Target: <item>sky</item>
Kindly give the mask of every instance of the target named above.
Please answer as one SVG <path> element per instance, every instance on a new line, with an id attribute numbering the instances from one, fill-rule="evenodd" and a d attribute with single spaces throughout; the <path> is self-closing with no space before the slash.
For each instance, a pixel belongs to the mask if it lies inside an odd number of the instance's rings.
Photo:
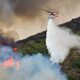
<path id="1" fill-rule="evenodd" d="M 23 39 L 35 34 L 43 31 L 46 30 L 48 19 L 48 13 L 45 12 L 41 10 L 42 8 L 47 9 L 53 11 L 59 11 L 59 15 L 58 16 L 55 20 L 57 24 L 60 24 L 68 21 L 72 19 L 73 18 L 79 17 L 80 15 L 80 0 L 0 0 L 0 34 L 3 35 L 14 38 L 16 40 L 18 40 Z"/>

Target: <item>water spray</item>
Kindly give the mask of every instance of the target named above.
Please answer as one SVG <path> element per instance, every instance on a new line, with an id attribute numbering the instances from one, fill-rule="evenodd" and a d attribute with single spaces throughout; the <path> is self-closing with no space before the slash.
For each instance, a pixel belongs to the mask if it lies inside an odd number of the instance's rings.
<path id="1" fill-rule="evenodd" d="M 50 58 L 53 63 L 55 62 L 56 63 L 61 63 L 65 60 L 69 53 L 70 48 L 76 47 L 80 48 L 80 37 L 72 33 L 69 29 L 61 28 L 60 27 L 56 25 L 56 23 L 54 19 L 55 15 L 53 12 L 48 11 L 46 12 L 50 13 L 48 20 L 47 32 L 46 37 L 46 45 L 48 50 L 51 57 L 52 58 Z"/>

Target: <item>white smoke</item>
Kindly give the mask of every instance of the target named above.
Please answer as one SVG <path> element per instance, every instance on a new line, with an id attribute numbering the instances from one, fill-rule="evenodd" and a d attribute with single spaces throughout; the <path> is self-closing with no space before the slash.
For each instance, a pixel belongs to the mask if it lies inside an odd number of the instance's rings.
<path id="1" fill-rule="evenodd" d="M 53 18 L 54 17 L 50 15 L 49 17 L 47 31 L 46 44 L 48 49 L 51 56 L 51 61 L 58 63 L 59 63 L 63 62 L 68 55 L 69 53 L 70 48 L 75 47 L 80 47 L 80 37 L 72 33 L 69 29 L 61 28 L 55 24 L 55 22 Z"/>
<path id="2" fill-rule="evenodd" d="M 67 80 L 66 75 L 65 74 L 61 72 L 60 66 L 58 64 L 54 64 L 52 65 L 49 59 L 50 58 L 45 57 L 40 54 L 36 54 L 38 55 L 29 56 L 25 56 L 25 57 L 21 59 L 20 64 L 20 69 L 16 70 L 15 67 L 9 68 L 4 68 L 0 67 L 0 80 Z"/>

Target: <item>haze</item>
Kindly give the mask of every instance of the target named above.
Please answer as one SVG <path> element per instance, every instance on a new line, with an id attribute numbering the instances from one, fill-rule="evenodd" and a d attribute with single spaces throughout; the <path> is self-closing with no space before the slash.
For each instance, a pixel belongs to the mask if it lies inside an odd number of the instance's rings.
<path id="1" fill-rule="evenodd" d="M 16 40 L 18 40 L 23 39 L 35 34 L 43 31 L 46 30 L 46 27 L 48 19 L 48 13 L 45 12 L 41 10 L 42 8 L 47 9 L 52 11 L 55 10 L 59 11 L 59 15 L 57 16 L 60 16 L 56 18 L 57 25 L 58 24 L 60 24 L 68 21 L 72 19 L 73 18 L 79 17 L 80 15 L 80 10 L 79 12 L 80 6 L 80 0 L 33 0 L 35 1 L 31 0 L 0 0 L 0 34 L 3 35 L 10 37 L 12 37 Z"/>

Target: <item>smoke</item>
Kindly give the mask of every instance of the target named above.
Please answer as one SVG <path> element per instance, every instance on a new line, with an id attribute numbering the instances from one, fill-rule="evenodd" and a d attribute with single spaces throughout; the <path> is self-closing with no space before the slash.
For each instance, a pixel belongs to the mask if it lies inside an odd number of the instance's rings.
<path id="1" fill-rule="evenodd" d="M 20 0 L 11 0 L 15 5 L 14 11 L 16 15 L 22 17 L 20 16 L 29 18 L 33 19 L 32 18 L 37 16 L 41 14 L 41 10 L 40 12 L 41 8 L 45 7 L 43 6 L 46 5 L 47 2 L 48 4 L 48 0 L 43 0 L 45 1 L 41 0 L 37 0 L 33 1 L 29 0 L 22 0 L 24 1 Z"/>
<path id="2" fill-rule="evenodd" d="M 9 61 L 7 60 L 12 58 L 11 57 L 16 61 L 20 59 L 20 55 L 13 51 L 13 49 L 9 46 L 0 46 L 0 63 L 2 63 L 6 61 Z"/>
<path id="3" fill-rule="evenodd" d="M 58 63 L 62 63 L 68 55 L 69 53 L 70 48 L 75 47 L 80 48 L 80 37 L 72 33 L 69 29 L 61 28 L 58 26 L 56 24 L 54 20 L 52 14 L 51 16 L 50 14 L 47 28 L 47 32 L 46 43 L 47 47 L 51 56 L 51 61 Z"/>
<path id="4" fill-rule="evenodd" d="M 15 40 L 17 40 L 17 38 L 19 39 L 19 36 L 18 33 L 16 31 L 12 29 L 11 25 L 13 25 L 14 22 L 16 22 L 14 21 L 15 14 L 14 15 L 13 8 L 14 8 L 13 4 L 9 0 L 0 0 L 0 36 L 5 36 L 10 38 L 14 38 Z M 15 36 L 17 36 L 16 38 Z M 15 34 L 16 34 L 16 35 Z M 11 35 L 11 36 L 10 36 Z M 15 35 L 15 36 L 14 35 Z"/>
<path id="5" fill-rule="evenodd" d="M 21 55 L 17 54 L 17 52 L 14 52 L 12 48 L 9 46 L 1 46 L 0 44 L 0 80 L 9 80 L 7 79 L 11 76 L 9 75 L 12 75 L 14 71 L 19 69 L 19 60 L 21 59 Z"/>
<path id="6" fill-rule="evenodd" d="M 42 24 L 40 24 L 40 20 L 38 19 L 37 18 L 38 15 L 41 15 L 41 9 L 45 4 L 46 6 L 46 2 L 48 1 L 44 0 L 45 1 L 39 0 L 32 1 L 28 0 L 22 0 L 24 1 L 20 0 L 0 0 L 0 27 L 2 31 L 6 33 L 6 34 L 3 35 L 8 36 L 7 32 L 8 34 L 9 32 L 9 36 L 10 34 L 13 39 L 15 34 L 19 34 L 20 37 L 16 36 L 18 37 L 14 39 L 16 40 L 21 39 L 28 37 L 28 36 L 36 33 L 38 29 L 37 28 L 37 26 L 40 26 L 38 25 L 42 26 Z M 42 29 L 40 29 L 38 30 L 42 31 Z M 35 18 L 35 22 L 34 20 L 33 18 Z M 32 30 L 35 29 L 34 31 Z M 30 31 L 31 29 L 31 33 Z M 11 32 L 12 30 L 12 34 Z M 37 23 L 39 24 L 36 24 Z M 25 31 L 26 30 L 28 31 Z"/>
<path id="7" fill-rule="evenodd" d="M 80 10 L 79 12 L 80 6 L 80 0 L 65 0 L 67 1 L 63 0 L 33 0 L 35 1 L 31 0 L 0 0 L 0 26 L 1 30 L 5 31 L 3 30 L 5 30 L 7 34 L 10 31 L 15 31 L 15 33 L 16 33 L 20 36 L 16 39 L 14 40 L 17 40 L 22 39 L 30 36 L 43 31 L 46 30 L 46 19 L 47 13 L 46 13 L 40 10 L 43 8 L 49 9 L 49 10 L 53 11 L 53 9 L 59 10 L 60 14 L 60 16 L 57 20 L 58 25 L 60 23 L 64 23 L 62 22 L 68 21 L 73 18 L 76 17 L 80 16 Z M 12 36 L 14 39 L 13 33 Z M 73 12 L 74 11 L 76 12 Z"/>
<path id="8" fill-rule="evenodd" d="M 41 9 L 44 8 L 46 8 L 50 10 L 53 9 L 51 10 L 56 9 L 58 9 L 62 14 L 68 16 L 66 15 L 70 16 L 68 18 L 72 16 L 74 17 L 74 15 L 75 15 L 80 16 L 79 14 L 77 15 L 78 12 L 80 13 L 78 10 L 79 10 L 80 6 L 78 5 L 80 5 L 80 1 L 78 0 L 71 0 L 67 1 L 63 0 L 59 1 L 61 0 L 43 0 L 45 1 L 41 0 L 34 0 L 36 1 L 25 0 L 21 1 L 23 0 L 9 0 L 15 4 L 14 12 L 17 16 L 22 17 L 26 17 L 31 19 L 36 17 L 40 17 L 38 18 L 42 17 L 39 15 L 44 15 L 40 13 L 42 13 Z M 75 12 L 73 13 L 74 8 L 76 10 L 76 14 Z M 74 13 L 71 15 L 69 14 Z M 66 13 L 67 11 L 67 15 Z"/>
<path id="9" fill-rule="evenodd" d="M 13 23 L 14 22 L 14 18 L 18 17 L 21 18 L 29 19 L 30 17 L 30 19 L 34 18 L 38 16 L 42 13 L 41 9 L 45 6 L 47 5 L 48 1 L 49 0 L 43 0 L 45 1 L 41 0 L 34 0 L 36 1 L 25 0 L 21 1 L 23 0 L 0 0 L 0 9 L 1 11 L 0 12 L 1 20 L 6 22 L 7 24 L 8 22 Z"/>
<path id="10" fill-rule="evenodd" d="M 13 8 L 9 0 L 0 0 L 0 24 L 1 22 L 5 22 L 5 23 L 10 25 L 11 23 L 12 25 L 14 15 Z"/>
<path id="11" fill-rule="evenodd" d="M 59 65 L 57 64 L 53 64 L 53 66 L 49 59 L 50 58 L 42 56 L 39 52 L 37 55 L 29 56 L 28 55 L 20 59 L 19 63 L 20 62 L 19 66 L 20 66 L 17 70 L 15 66 L 12 66 L 8 68 L 5 68 L 0 66 L 0 72 L 1 76 L 0 74 L 0 80 L 67 80 L 66 76 L 62 71 L 61 73 L 61 69 Z"/>

